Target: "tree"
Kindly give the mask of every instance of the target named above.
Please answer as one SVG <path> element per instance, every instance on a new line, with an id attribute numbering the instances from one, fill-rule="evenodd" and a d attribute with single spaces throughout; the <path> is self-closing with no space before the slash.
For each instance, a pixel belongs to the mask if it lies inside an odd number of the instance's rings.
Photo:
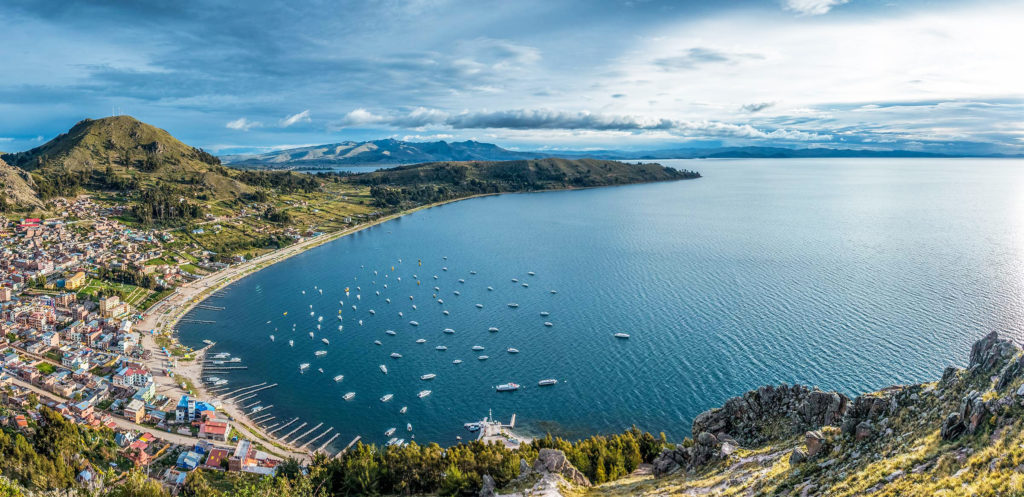
<path id="1" fill-rule="evenodd" d="M 126 479 L 103 495 L 106 497 L 169 497 L 169 495 L 162 487 L 159 482 L 148 478 L 143 474 L 139 472 L 132 472 Z"/>

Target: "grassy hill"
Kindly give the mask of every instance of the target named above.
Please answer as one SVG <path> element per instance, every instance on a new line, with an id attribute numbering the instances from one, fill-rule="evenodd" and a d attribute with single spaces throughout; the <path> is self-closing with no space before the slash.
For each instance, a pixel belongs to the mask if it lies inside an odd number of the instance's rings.
<path id="1" fill-rule="evenodd" d="M 11 166 L 0 158 L 0 212 L 20 207 L 29 210 L 40 208 L 43 206 L 35 191 L 35 183 L 27 172 Z"/>

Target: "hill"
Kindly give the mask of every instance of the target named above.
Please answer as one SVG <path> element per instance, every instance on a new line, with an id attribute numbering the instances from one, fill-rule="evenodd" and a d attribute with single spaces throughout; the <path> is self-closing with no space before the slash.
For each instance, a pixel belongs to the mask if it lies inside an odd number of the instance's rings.
<path id="1" fill-rule="evenodd" d="M 11 166 L 0 158 L 0 184 L 2 188 L 0 192 L 0 212 L 17 207 L 32 209 L 41 208 L 43 204 L 35 193 L 36 186 L 30 174 L 23 170 Z"/>
<path id="2" fill-rule="evenodd" d="M 537 152 L 518 152 L 505 149 L 492 144 L 473 141 L 453 142 L 438 141 L 434 142 L 409 142 L 391 139 L 361 142 L 347 142 L 290 149 L 260 154 L 221 156 L 225 163 L 238 168 L 289 169 L 327 167 L 334 165 L 377 164 L 404 164 L 439 161 L 496 161 L 547 157 L 548 154 Z"/>
<path id="3" fill-rule="evenodd" d="M 3 155 L 2 159 L 12 165 L 31 172 L 36 182 L 39 195 L 44 198 L 70 194 L 79 187 L 103 189 L 134 190 L 161 185 L 172 186 L 190 196 L 203 195 L 217 197 L 237 195 L 248 190 L 246 186 L 232 178 L 234 172 L 220 165 L 220 160 L 204 151 L 184 144 L 165 131 L 127 116 L 114 116 L 95 120 L 87 119 L 79 122 L 68 131 L 40 146 L 24 152 Z"/>
<path id="4" fill-rule="evenodd" d="M 403 166 L 347 176 L 352 183 L 371 186 L 371 194 L 380 206 L 394 206 L 407 202 L 430 203 L 468 195 L 605 186 L 671 180 L 700 178 L 700 173 L 667 167 L 654 163 L 630 163 L 593 159 L 564 159 L 549 158 L 544 159 L 491 162 L 476 161 L 456 162 L 438 162 Z"/>

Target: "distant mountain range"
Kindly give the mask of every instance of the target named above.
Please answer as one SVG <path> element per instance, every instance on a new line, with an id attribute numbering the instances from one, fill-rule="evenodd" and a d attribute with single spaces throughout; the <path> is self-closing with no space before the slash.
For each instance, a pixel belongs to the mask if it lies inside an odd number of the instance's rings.
<path id="1" fill-rule="evenodd" d="M 386 165 L 444 161 L 499 161 L 558 157 L 569 158 L 591 158 L 613 160 L 637 159 L 750 158 L 827 158 L 852 157 L 962 157 L 956 155 L 900 150 L 866 150 L 823 148 L 794 148 L 749 146 L 741 147 L 681 148 L 640 151 L 608 150 L 568 151 L 512 151 L 493 144 L 474 141 L 452 142 L 410 142 L 392 139 L 362 142 L 347 142 L 282 150 L 260 154 L 225 155 L 220 157 L 225 164 L 241 169 L 315 169 L 343 165 Z"/>

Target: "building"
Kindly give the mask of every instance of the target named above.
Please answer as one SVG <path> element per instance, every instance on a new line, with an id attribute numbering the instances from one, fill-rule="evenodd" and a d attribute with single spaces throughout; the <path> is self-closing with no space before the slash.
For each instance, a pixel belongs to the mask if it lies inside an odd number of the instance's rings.
<path id="1" fill-rule="evenodd" d="M 228 461 L 228 471 L 241 472 L 243 467 L 254 465 L 256 462 L 255 455 L 255 451 L 252 447 L 250 442 L 246 440 L 240 440 L 234 452 Z"/>
<path id="2" fill-rule="evenodd" d="M 187 395 L 182 395 L 176 407 L 175 415 L 175 421 L 179 423 L 189 423 L 197 419 L 203 411 L 215 411 L 216 409 L 211 405 L 205 402 L 199 401 L 192 399 Z"/>
<path id="3" fill-rule="evenodd" d="M 225 442 L 228 440 L 231 430 L 230 424 L 226 421 L 216 420 L 212 420 L 201 423 L 198 436 L 203 439 Z"/>
<path id="4" fill-rule="evenodd" d="M 142 387 L 153 381 L 152 373 L 145 368 L 131 367 L 123 367 L 113 376 L 112 381 L 115 385 L 125 387 Z"/>
<path id="5" fill-rule="evenodd" d="M 72 276 L 64 280 L 64 284 L 63 286 L 65 290 L 76 290 L 85 285 L 86 279 L 85 272 L 79 271 Z"/>
<path id="6" fill-rule="evenodd" d="M 9 287 L 0 287 L 0 302 L 6 302 L 11 300 L 13 295 L 13 290 Z"/>
<path id="7" fill-rule="evenodd" d="M 136 423 L 141 423 L 145 418 L 145 404 L 141 400 L 133 399 L 127 405 L 124 409 L 124 416 L 128 419 Z"/>

